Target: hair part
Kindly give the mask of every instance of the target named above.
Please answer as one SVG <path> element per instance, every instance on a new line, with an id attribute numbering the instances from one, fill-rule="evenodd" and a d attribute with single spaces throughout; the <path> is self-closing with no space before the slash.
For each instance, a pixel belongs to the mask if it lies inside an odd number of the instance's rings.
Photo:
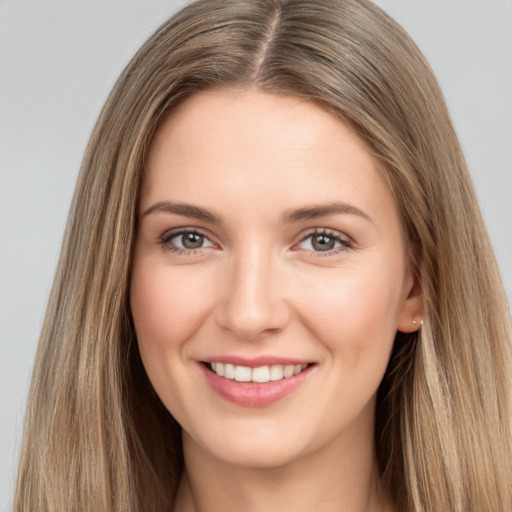
<path id="1" fill-rule="evenodd" d="M 439 87 L 425 59 L 401 27 L 368 0 L 200 0 L 185 7 L 155 32 L 126 67 L 110 95 L 93 132 L 82 165 L 42 332 L 31 386 L 15 502 L 15 511 L 162 511 L 171 509 L 183 465 L 179 426 L 154 393 L 140 361 L 128 301 L 131 258 L 137 227 L 140 186 L 151 141 L 165 115 L 188 96 L 213 87 L 256 88 L 270 94 L 297 96 L 315 102 L 352 127 L 367 142 L 381 164 L 400 211 L 405 237 L 421 279 L 426 323 L 418 334 L 397 334 L 392 358 L 379 392 L 375 444 L 382 485 L 400 510 L 415 512 L 442 510 L 465 512 L 512 509 L 512 475 L 510 315 L 500 278 L 463 156 Z"/>

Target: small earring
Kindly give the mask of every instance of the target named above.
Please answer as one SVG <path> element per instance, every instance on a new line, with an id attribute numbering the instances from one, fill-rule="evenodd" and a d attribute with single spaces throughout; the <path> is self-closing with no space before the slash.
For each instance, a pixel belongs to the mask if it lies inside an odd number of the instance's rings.
<path id="1" fill-rule="evenodd" d="M 420 322 L 421 327 L 422 326 L 424 325 L 424 321 L 422 319 Z"/>
<path id="2" fill-rule="evenodd" d="M 417 324 L 417 321 L 416 320 L 412 320 L 413 325 L 414 324 Z"/>

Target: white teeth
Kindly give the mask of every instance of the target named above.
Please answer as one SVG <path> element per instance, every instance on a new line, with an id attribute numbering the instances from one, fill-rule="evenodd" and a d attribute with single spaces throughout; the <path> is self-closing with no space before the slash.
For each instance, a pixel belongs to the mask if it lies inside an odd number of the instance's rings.
<path id="1" fill-rule="evenodd" d="M 226 363 L 224 366 L 224 377 L 228 378 L 229 379 L 234 379 L 235 377 L 235 366 L 232 364 Z"/>
<path id="2" fill-rule="evenodd" d="M 251 368 L 242 366 L 235 366 L 235 380 L 239 382 L 250 382 L 251 380 Z"/>
<path id="3" fill-rule="evenodd" d="M 287 378 L 293 376 L 294 372 L 294 365 L 286 365 L 285 367 L 284 365 L 283 374 L 286 379 Z"/>
<path id="4" fill-rule="evenodd" d="M 273 365 L 270 367 L 269 376 L 269 380 L 272 381 L 276 381 L 280 380 L 284 377 L 283 372 L 283 366 L 281 365 Z"/>
<path id="5" fill-rule="evenodd" d="M 270 370 L 268 366 L 263 366 L 261 367 L 253 368 L 252 371 L 252 378 L 251 380 L 255 382 L 262 383 L 269 382 L 270 378 Z"/>
<path id="6" fill-rule="evenodd" d="M 263 366 L 254 368 L 227 363 L 211 362 L 210 367 L 217 375 L 240 382 L 248 382 L 265 383 L 271 381 L 276 381 L 296 375 L 307 368 L 308 364 L 296 365 L 279 365 Z"/>

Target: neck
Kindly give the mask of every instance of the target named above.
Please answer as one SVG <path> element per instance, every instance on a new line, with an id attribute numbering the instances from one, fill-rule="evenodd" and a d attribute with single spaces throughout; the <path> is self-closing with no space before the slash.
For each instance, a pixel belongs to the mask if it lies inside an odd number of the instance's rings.
<path id="1" fill-rule="evenodd" d="M 175 507 L 175 512 L 215 512 L 219 510 L 244 510 L 248 512 L 280 512 L 284 510 L 326 512 L 391 512 L 393 508 L 380 490 L 378 475 L 376 470 L 373 432 L 362 434 L 358 431 L 357 436 L 341 436 L 320 449 L 279 467 L 243 467 L 219 460 L 196 444 L 187 434 L 183 435 L 185 466 Z"/>

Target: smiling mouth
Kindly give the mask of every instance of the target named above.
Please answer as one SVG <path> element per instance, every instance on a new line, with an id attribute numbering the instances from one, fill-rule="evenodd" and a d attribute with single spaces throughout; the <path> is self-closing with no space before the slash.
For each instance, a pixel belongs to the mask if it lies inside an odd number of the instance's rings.
<path id="1" fill-rule="evenodd" d="M 279 381 L 299 374 L 311 365 L 308 364 L 288 365 L 282 365 L 278 364 L 265 366 L 251 367 L 218 362 L 209 362 L 204 365 L 220 377 L 241 382 L 265 383 Z"/>

